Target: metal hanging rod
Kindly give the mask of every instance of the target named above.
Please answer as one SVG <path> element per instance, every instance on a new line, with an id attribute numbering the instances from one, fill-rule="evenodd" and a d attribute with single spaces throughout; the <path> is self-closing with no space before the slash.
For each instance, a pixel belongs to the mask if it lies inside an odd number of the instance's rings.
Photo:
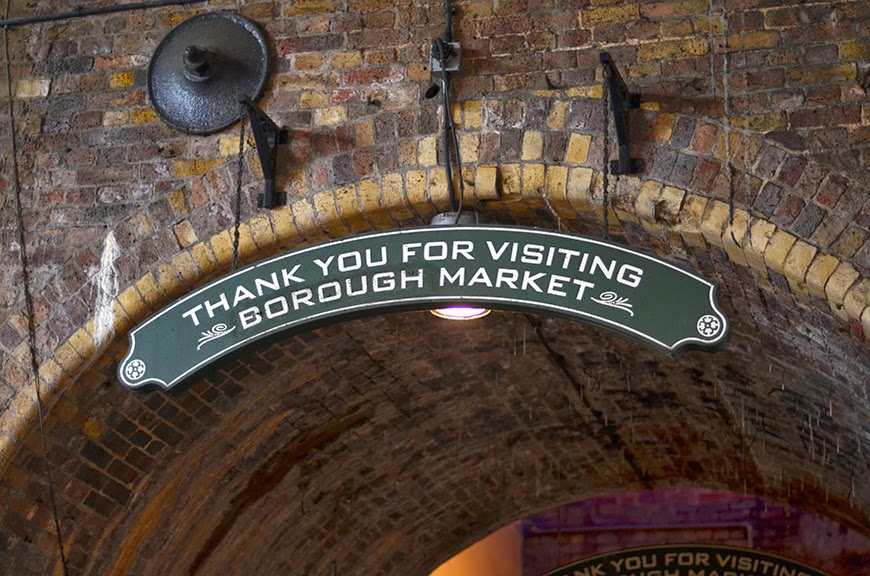
<path id="1" fill-rule="evenodd" d="M 57 21 L 107 14 L 161 7 L 203 3 L 207 0 L 154 0 L 156 1 L 125 4 L 112 7 L 81 9 L 68 12 L 39 16 L 12 18 L 0 20 L 0 27 L 10 27 Z"/>

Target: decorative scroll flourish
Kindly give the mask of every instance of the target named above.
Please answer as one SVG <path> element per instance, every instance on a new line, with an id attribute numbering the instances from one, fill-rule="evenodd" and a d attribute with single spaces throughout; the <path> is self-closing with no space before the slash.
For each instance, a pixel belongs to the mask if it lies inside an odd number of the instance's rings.
<path id="1" fill-rule="evenodd" d="M 629 303 L 629 299 L 626 297 L 620 297 L 615 292 L 609 291 L 605 291 L 597 298 L 591 298 L 593 301 L 603 305 L 608 306 L 622 310 L 628 313 L 633 317 L 634 315 L 632 308 L 632 304 Z"/>
<path id="2" fill-rule="evenodd" d="M 203 337 L 198 340 L 199 344 L 196 349 L 199 350 L 206 344 L 224 336 L 235 330 L 235 326 L 229 329 L 225 323 L 218 323 L 209 330 L 201 332 L 202 336 Z"/>

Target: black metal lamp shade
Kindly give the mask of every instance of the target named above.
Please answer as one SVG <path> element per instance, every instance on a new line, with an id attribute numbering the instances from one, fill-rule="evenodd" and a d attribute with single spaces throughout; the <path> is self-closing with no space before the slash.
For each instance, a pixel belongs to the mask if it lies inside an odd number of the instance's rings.
<path id="1" fill-rule="evenodd" d="M 192 17 L 172 29 L 158 46 L 151 60 L 148 71 L 148 93 L 154 109 L 167 124 L 183 132 L 197 134 L 209 134 L 227 127 L 240 119 L 240 101 L 246 98 L 256 101 L 262 96 L 269 75 L 269 52 L 265 36 L 253 22 L 232 12 L 213 12 Z"/>

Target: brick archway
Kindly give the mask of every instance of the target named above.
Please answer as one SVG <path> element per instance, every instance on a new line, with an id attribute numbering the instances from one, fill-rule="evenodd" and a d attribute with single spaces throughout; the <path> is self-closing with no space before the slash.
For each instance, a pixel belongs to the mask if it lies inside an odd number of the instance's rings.
<path id="1" fill-rule="evenodd" d="M 454 337 L 461 345 L 434 360 L 430 353 L 449 345 L 419 328 L 421 319 L 411 315 L 361 322 L 294 338 L 220 368 L 181 395 L 132 395 L 118 388 L 112 370 L 126 348 L 122 335 L 100 349 L 94 345 L 92 320 L 64 344 L 40 369 L 54 394 L 49 428 L 55 457 L 65 462 L 61 475 L 74 488 L 62 505 L 68 512 L 68 542 L 86 571 L 122 573 L 184 564 L 191 572 L 237 561 L 259 559 L 265 571 L 282 566 L 274 538 L 244 550 L 235 547 L 259 522 L 254 520 L 286 498 L 314 499 L 324 522 L 321 498 L 330 498 L 333 513 L 366 524 L 351 505 L 389 507 L 380 491 L 343 504 L 338 497 L 361 476 L 388 493 L 388 478 L 403 485 L 395 494 L 408 497 L 430 468 L 442 466 L 438 495 L 391 511 L 380 548 L 324 553 L 342 530 L 331 515 L 332 537 L 311 525 L 320 560 L 297 548 L 310 570 L 323 570 L 326 562 L 358 562 L 372 572 L 386 564 L 398 570 L 432 568 L 449 549 L 456 550 L 493 529 L 539 509 L 605 492 L 613 478 L 628 488 L 690 484 L 736 490 L 762 485 L 766 494 L 816 509 L 823 498 L 826 513 L 854 527 L 865 526 L 866 494 L 854 488 L 855 470 L 829 453 L 858 454 L 862 441 L 853 435 L 867 418 L 867 404 L 853 400 L 861 394 L 861 359 L 867 356 L 861 328 L 867 321 L 867 281 L 833 241 L 823 248 L 817 238 L 737 207 L 732 225 L 719 171 L 712 192 L 676 185 L 681 172 L 659 168 L 680 132 L 692 132 L 681 153 L 696 160 L 692 185 L 721 150 L 706 123 L 694 121 L 689 131 L 678 116 L 646 112 L 654 149 L 642 149 L 652 170 L 647 177 L 622 177 L 612 190 L 611 233 L 619 239 L 683 262 L 722 284 L 724 302 L 740 334 L 724 357 L 694 356 L 676 365 L 587 327 L 510 315 Z M 239 260 L 248 263 L 297 245 L 372 229 L 421 222 L 446 206 L 442 170 L 422 167 L 296 198 L 287 206 L 251 217 L 240 226 Z M 528 130 L 522 137 L 524 161 L 501 165 L 479 164 L 467 167 L 469 204 L 506 222 L 558 226 L 570 231 L 596 234 L 602 231 L 601 178 L 594 166 L 594 139 L 580 133 L 568 135 L 562 162 L 545 162 L 543 133 Z M 132 283 L 115 301 L 115 327 L 119 335 L 190 288 L 226 271 L 232 260 L 232 228 L 190 245 Z M 394 457 L 375 437 L 401 442 L 401 422 L 410 421 L 419 433 L 438 436 L 439 420 L 456 417 L 435 407 L 464 378 L 498 396 L 490 379 L 522 388 L 518 403 L 542 393 L 529 409 L 553 419 L 541 429 L 522 418 L 522 406 L 509 404 L 503 417 L 488 411 L 466 415 L 481 428 L 455 421 L 444 434 L 452 442 L 489 430 L 472 443 L 425 457 L 427 441 L 411 436 L 415 461 L 385 476 L 356 460 L 389 463 Z M 35 460 L 32 400 L 23 392 L 2 418 L 19 448 L 5 472 L 15 478 Z M 745 144 L 759 156 L 752 171 L 770 173 L 757 183 L 759 199 L 767 186 L 779 186 L 784 202 L 813 167 L 806 165 L 792 188 L 785 188 L 792 159 L 749 141 L 732 146 L 740 159 Z M 393 549 L 425 538 L 425 524 L 447 526 L 471 522 L 436 550 L 420 549 L 412 561 Z M 655 418 L 637 424 L 589 388 L 590 373 L 600 387 L 618 389 Z M 801 368 L 822 325 L 827 327 L 826 357 L 840 367 L 837 374 L 827 374 L 822 363 Z M 371 331 L 407 337 L 407 375 L 388 357 L 389 338 L 368 342 Z M 682 430 L 657 426 L 662 414 L 707 414 L 714 426 L 702 422 Z M 221 521 L 189 542 L 163 533 L 185 534 L 210 513 L 197 502 L 213 504 Z M 320 471 L 328 454 L 345 463 L 320 480 L 317 471 L 295 488 L 285 483 L 309 467 Z M 488 495 L 474 511 L 435 506 L 455 492 L 466 506 L 478 496 L 467 487 L 475 483 Z M 434 394 L 418 404 L 407 386 L 420 388 L 423 374 L 439 374 Z M 285 403 L 284 389 L 318 415 L 310 421 L 290 407 L 274 415 L 271 407 Z M 325 354 L 314 369 L 297 374 L 281 367 L 283 357 L 297 361 Z M 494 488 L 506 462 L 522 472 L 515 488 Z M 535 356 L 533 377 L 511 363 L 518 346 Z M 635 435 L 678 451 L 660 462 Z M 306 525 L 308 512 L 288 509 L 281 515 L 281 526 Z M 228 167 L 219 165 L 203 177 L 214 186 L 229 186 Z M 605 467 L 569 456 L 581 446 L 600 453 Z M 485 462 L 477 480 L 455 471 L 470 459 Z M 652 374 L 638 390 L 622 390 L 620 380 L 636 374 Z M 815 425 L 791 420 L 808 406 L 820 406 Z M 791 451 L 808 442 L 814 454 L 793 467 Z M 362 389 L 342 352 L 365 364 Z M 540 458 L 533 455 L 552 434 L 554 453 Z M 325 365 L 345 390 L 332 397 Z M 312 495 L 307 486 L 329 481 L 331 490 Z M 557 382 L 552 390 L 528 389 L 528 382 Z M 829 193 L 831 176 L 818 183 L 817 198 Z M 586 414 L 583 434 L 568 415 Z M 774 155 L 781 163 L 772 171 L 760 158 Z M 761 306 L 780 310 L 774 320 L 765 319 Z M 220 464 L 211 451 L 232 448 Z M 154 555 L 166 545 L 175 551 L 159 559 Z M 493 429 L 508 414 L 515 421 Z M 812 234 L 829 225 L 823 217 Z M 189 524 L 181 529 L 176 510 Z M 255 487 L 262 480 L 274 493 Z"/>

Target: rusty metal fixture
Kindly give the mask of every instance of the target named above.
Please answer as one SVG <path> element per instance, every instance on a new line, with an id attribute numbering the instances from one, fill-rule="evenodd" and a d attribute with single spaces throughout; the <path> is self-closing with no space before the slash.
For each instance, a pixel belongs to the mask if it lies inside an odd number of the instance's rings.
<path id="1" fill-rule="evenodd" d="M 237 14 L 229 12 L 212 12 L 189 18 L 171 30 L 158 46 L 151 60 L 148 71 L 148 93 L 154 109 L 167 124 L 180 131 L 195 134 L 209 134 L 220 130 L 240 120 L 240 102 L 247 98 L 255 102 L 262 96 L 269 75 L 269 51 L 265 35 L 253 22 Z"/>

